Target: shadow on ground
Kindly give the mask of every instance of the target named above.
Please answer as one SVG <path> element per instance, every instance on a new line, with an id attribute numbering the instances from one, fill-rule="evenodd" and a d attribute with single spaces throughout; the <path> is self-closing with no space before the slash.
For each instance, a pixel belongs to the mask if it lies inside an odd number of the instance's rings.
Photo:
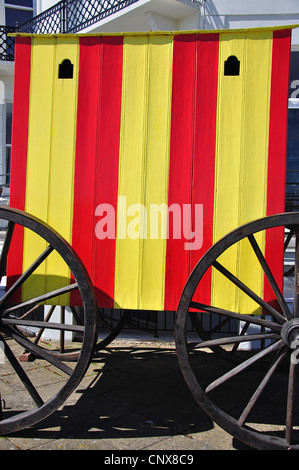
<path id="1" fill-rule="evenodd" d="M 183 436 L 189 438 L 190 448 L 195 448 L 196 439 L 201 435 L 214 429 L 214 424 L 200 408 L 193 398 L 183 379 L 178 363 L 174 347 L 136 346 L 132 347 L 123 345 L 118 347 L 112 346 L 98 353 L 94 358 L 90 367 L 77 390 L 69 398 L 63 407 L 34 427 L 20 431 L 7 437 L 27 439 L 64 440 L 75 440 L 80 439 L 81 443 L 92 440 L 104 440 L 107 446 L 114 446 L 116 441 L 130 442 L 130 448 L 135 448 L 132 443 L 138 439 L 140 448 L 170 436 Z M 204 373 L 211 370 L 210 356 L 200 352 L 198 366 Z M 231 448 L 240 449 L 248 449 L 245 445 L 227 435 Z M 117 448 L 123 447 L 118 444 Z"/>

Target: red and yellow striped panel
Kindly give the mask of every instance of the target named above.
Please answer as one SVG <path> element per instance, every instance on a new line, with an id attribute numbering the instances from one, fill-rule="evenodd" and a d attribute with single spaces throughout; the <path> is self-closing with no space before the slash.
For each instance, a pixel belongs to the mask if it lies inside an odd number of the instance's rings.
<path id="1" fill-rule="evenodd" d="M 159 33 L 41 37 L 16 37 L 15 91 L 13 124 L 11 205 L 32 213 L 51 225 L 67 239 L 85 264 L 96 290 L 99 306 L 128 309 L 175 310 L 188 275 L 205 251 L 223 235 L 245 222 L 284 210 L 284 200 L 288 79 L 291 29 L 269 29 L 211 32 Z M 254 313 L 256 307 L 215 271 L 207 273 L 201 288 L 201 300 L 247 313 Z M 269 289 L 258 266 L 249 271 L 247 267 L 252 260 L 252 254 L 244 242 L 235 247 L 235 256 L 223 256 L 222 263 L 260 295 L 271 301 Z M 24 299 L 68 283 L 70 274 L 52 254 L 29 283 L 24 284 L 22 295 Z M 20 232 L 8 265 L 8 284 L 44 250 L 44 242 L 36 240 L 36 236 Z M 224 75 L 224 64 L 229 56 L 236 56 L 240 63 L 239 75 Z M 66 58 L 73 64 L 73 79 L 58 79 L 58 66 Z M 264 251 L 271 253 L 275 236 L 259 240 Z M 56 303 L 76 305 L 76 295 L 71 293 Z M 282 255 L 275 257 L 273 269 L 280 277 Z"/>

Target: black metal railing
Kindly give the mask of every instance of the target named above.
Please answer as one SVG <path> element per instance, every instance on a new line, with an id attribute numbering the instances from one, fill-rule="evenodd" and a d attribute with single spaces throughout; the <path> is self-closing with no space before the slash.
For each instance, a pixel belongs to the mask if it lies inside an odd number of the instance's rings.
<path id="1" fill-rule="evenodd" d="M 66 2 L 66 24 L 68 32 L 76 32 L 89 26 L 135 3 L 139 0 L 123 0 L 119 1 L 115 0 L 98 0 L 86 1 L 70 0 Z"/>
<path id="2" fill-rule="evenodd" d="M 67 32 L 65 25 L 65 21 L 66 1 L 61 1 L 47 10 L 36 16 L 30 20 L 22 24 L 17 26 L 16 30 L 19 32 L 34 34 L 55 34 Z"/>
<path id="3" fill-rule="evenodd" d="M 73 33 L 83 29 L 135 3 L 140 0 L 62 0 L 62 1 L 18 27 L 18 31 L 34 34 L 46 34 L 69 33 Z"/>
<path id="4" fill-rule="evenodd" d="M 133 4 L 140 0 L 62 0 L 50 8 L 23 24 L 15 27 L 0 26 L 0 60 L 10 61 L 14 61 L 14 38 L 8 36 L 8 33 L 20 32 L 34 34 L 47 34 L 74 33 L 84 29 L 101 20 Z M 192 3 L 199 3 L 203 0 L 188 0 Z"/>
<path id="5" fill-rule="evenodd" d="M 140 0 L 62 0 L 50 8 L 23 24 L 14 27 L 0 26 L 0 60 L 9 61 L 14 61 L 14 38 L 7 34 L 19 32 L 34 34 L 47 34 L 74 33 L 87 27 L 135 3 Z"/>
<path id="6" fill-rule="evenodd" d="M 3 26 L 0 25 L 0 60 L 5 61 L 13 61 L 14 59 L 14 38 L 7 35 L 10 33 L 16 32 L 16 28 L 13 27 Z"/>

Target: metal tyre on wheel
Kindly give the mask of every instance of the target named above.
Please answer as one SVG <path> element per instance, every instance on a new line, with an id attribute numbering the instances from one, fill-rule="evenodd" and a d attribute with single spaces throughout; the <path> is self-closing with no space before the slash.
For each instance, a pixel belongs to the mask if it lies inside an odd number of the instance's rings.
<path id="1" fill-rule="evenodd" d="M 95 351 L 99 352 L 100 351 L 108 346 L 119 334 L 128 322 L 130 318 L 130 311 L 126 310 L 120 310 L 116 312 L 114 311 L 112 315 L 108 315 L 105 311 L 105 309 L 100 309 L 98 316 L 98 321 L 99 333 L 101 332 L 101 328 L 105 329 L 107 332 L 106 336 L 105 336 L 98 341 L 95 347 Z"/>
<path id="2" fill-rule="evenodd" d="M 15 241 L 18 231 L 25 230 L 25 234 L 32 234 L 37 243 L 41 240 L 45 247 L 43 251 L 31 261 L 25 272 L 15 277 L 0 300 L 0 313 L 1 379 L 0 384 L 1 402 L 0 435 L 11 433 L 35 424 L 51 414 L 61 406 L 78 385 L 86 372 L 92 356 L 96 339 L 96 305 L 92 287 L 86 271 L 68 243 L 58 234 L 38 219 L 20 211 L 8 208 L 0 208 L 0 219 L 6 223 L 7 228 L 4 234 L 0 260 L 1 277 L 6 274 L 7 261 L 15 246 Z M 64 314 L 58 320 L 48 321 L 34 312 L 38 306 L 51 303 L 59 305 L 61 299 L 69 294 L 74 291 L 82 306 L 81 326 L 74 321 L 65 321 Z M 67 362 L 70 357 L 61 355 L 55 341 L 42 341 L 40 333 L 49 329 L 58 334 L 80 335 L 80 341 L 75 345 L 76 355 L 75 361 Z M 39 281 L 42 277 L 43 266 L 51 260 L 60 264 L 64 264 L 70 275 L 67 280 L 60 280 L 59 288 L 53 289 L 53 282 L 45 282 L 43 292 Z M 25 298 L 19 293 L 29 284 L 31 295 Z M 25 353 L 29 355 L 32 362 L 21 362 L 20 357 Z M 55 390 L 49 394 L 49 390 L 45 385 L 50 382 L 55 384 Z M 36 285 L 36 296 L 32 294 Z M 80 354 L 76 354 L 80 348 Z"/>
<path id="3" fill-rule="evenodd" d="M 257 449 L 299 449 L 299 382 L 295 379 L 299 360 L 299 305 L 298 301 L 299 231 L 299 213 L 288 213 L 264 218 L 240 227 L 221 239 L 203 256 L 188 279 L 181 297 L 176 317 L 175 332 L 177 353 L 180 367 L 186 382 L 197 402 L 213 421 L 239 440 Z M 274 233 L 281 250 L 288 233 L 297 234 L 294 251 L 294 276 L 292 302 L 289 290 L 283 289 L 272 267 L 271 258 L 279 256 L 275 251 L 267 252 L 263 241 Z M 270 300 L 265 300 L 262 293 L 255 291 L 252 287 L 251 264 L 247 263 L 244 280 L 238 271 L 234 273 L 229 261 L 240 247 L 245 245 L 255 269 L 257 264 L 261 272 L 261 278 L 273 294 Z M 212 295 L 210 304 L 201 300 L 204 291 L 200 288 L 206 275 L 213 276 L 213 290 L 217 290 L 217 282 L 227 287 L 218 295 Z M 199 340 L 187 331 L 186 324 L 188 315 L 197 317 Z M 226 302 L 229 292 L 233 292 L 241 301 L 238 308 L 229 308 Z M 250 305 L 249 311 L 241 309 L 242 305 Z M 213 324 L 213 328 L 205 328 L 206 324 Z"/>

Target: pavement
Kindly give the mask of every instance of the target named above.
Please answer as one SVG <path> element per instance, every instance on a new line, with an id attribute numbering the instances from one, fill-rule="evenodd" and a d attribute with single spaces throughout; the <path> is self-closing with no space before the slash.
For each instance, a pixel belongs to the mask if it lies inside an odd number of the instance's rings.
<path id="1" fill-rule="evenodd" d="M 201 450 L 248 450 L 245 445 L 237 441 L 211 421 L 195 402 L 183 379 L 177 361 L 174 341 L 119 338 L 113 342 L 104 350 L 97 353 L 79 386 L 62 407 L 46 419 L 33 427 L 0 438 L 0 450 L 99 450 L 110 456 L 125 451 L 148 451 L 152 452 L 183 451 L 188 455 Z M 42 386 L 47 387 L 50 397 L 55 385 L 55 378 Z M 32 363 L 32 374 L 41 374 L 40 369 Z"/>

